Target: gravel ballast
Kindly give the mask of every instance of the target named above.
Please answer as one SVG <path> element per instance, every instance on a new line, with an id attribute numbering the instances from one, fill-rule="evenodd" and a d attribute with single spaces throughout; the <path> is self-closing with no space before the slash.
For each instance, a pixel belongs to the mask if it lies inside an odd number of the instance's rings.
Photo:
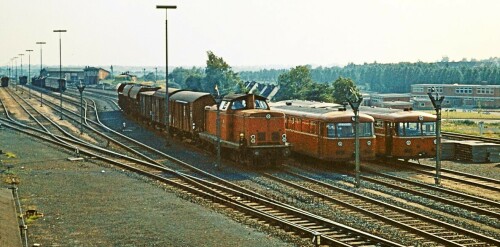
<path id="1" fill-rule="evenodd" d="M 0 156 L 4 164 L 14 165 L 11 171 L 20 178 L 19 191 L 23 210 L 34 207 L 45 216 L 30 222 L 28 230 L 30 244 L 38 243 L 42 246 L 290 246 L 294 244 L 284 242 L 278 238 L 239 223 L 224 215 L 181 198 L 164 186 L 140 176 L 106 165 L 99 165 L 94 161 L 79 161 L 73 162 L 66 160 L 74 154 L 55 147 L 5 128 L 0 131 L 0 149 L 15 155 L 15 158 L 9 158 L 4 154 Z"/>

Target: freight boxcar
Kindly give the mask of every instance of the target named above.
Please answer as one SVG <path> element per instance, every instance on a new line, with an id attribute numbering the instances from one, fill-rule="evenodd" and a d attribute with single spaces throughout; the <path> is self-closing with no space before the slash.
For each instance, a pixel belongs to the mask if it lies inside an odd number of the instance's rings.
<path id="1" fill-rule="evenodd" d="M 164 129 L 166 128 L 165 110 L 166 106 L 165 102 L 166 96 L 166 89 L 160 89 L 155 91 L 142 92 L 140 99 L 140 113 L 141 117 L 149 123 L 157 127 Z M 182 90 L 174 88 L 169 88 L 169 98 L 175 93 Z"/>
<path id="2" fill-rule="evenodd" d="M 19 84 L 22 85 L 26 85 L 28 80 L 26 79 L 29 77 L 25 76 L 20 76 L 19 79 Z"/>
<path id="3" fill-rule="evenodd" d="M 216 104 L 214 98 L 211 94 L 203 92 L 183 91 L 179 91 L 169 97 L 170 106 L 169 106 L 171 114 L 170 123 L 171 128 L 174 133 L 180 133 L 190 138 L 196 138 L 198 133 L 205 131 L 205 115 L 204 111 L 206 106 L 212 106 Z"/>
<path id="4" fill-rule="evenodd" d="M 4 76 L 4 77 L 1 78 L 1 87 L 8 87 L 9 83 L 9 77 Z"/>
<path id="5" fill-rule="evenodd" d="M 34 77 L 32 81 L 32 85 L 39 87 L 45 88 L 56 92 L 62 91 L 63 93 L 66 89 L 66 81 L 65 79 L 61 79 L 57 77 L 48 77 L 40 76 L 38 77 Z"/>

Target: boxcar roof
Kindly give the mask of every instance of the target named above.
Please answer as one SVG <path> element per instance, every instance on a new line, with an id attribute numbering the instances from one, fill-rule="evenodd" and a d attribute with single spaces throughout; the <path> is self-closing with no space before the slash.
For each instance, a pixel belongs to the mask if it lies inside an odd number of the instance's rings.
<path id="1" fill-rule="evenodd" d="M 383 108 L 360 107 L 360 112 L 362 112 L 372 116 L 377 119 L 383 119 L 388 121 L 403 122 L 409 122 L 430 121 L 436 121 L 436 116 L 425 112 L 408 110 L 397 109 Z"/>
<path id="2" fill-rule="evenodd" d="M 130 85 L 125 85 L 122 91 L 123 95 L 128 96 L 129 94 L 130 89 L 135 85 L 133 84 L 128 84 Z"/>
<path id="3" fill-rule="evenodd" d="M 133 86 L 130 90 L 129 95 L 130 98 L 137 99 L 138 94 L 142 92 L 149 91 L 157 91 L 158 89 L 158 88 L 146 86 L 140 85 L 135 85 L 137 86 Z"/>
<path id="4" fill-rule="evenodd" d="M 155 94 L 154 92 L 153 97 L 165 98 L 166 94 L 166 90 L 163 88 L 160 89 L 155 91 Z M 182 89 L 172 88 L 168 88 L 169 96 L 170 96 L 176 92 L 181 90 Z"/>
<path id="5" fill-rule="evenodd" d="M 181 91 L 174 94 L 169 98 L 172 100 L 177 100 L 186 102 L 190 103 L 194 102 L 199 99 L 208 95 L 211 96 L 211 94 L 209 93 L 203 92 L 185 91 Z"/>

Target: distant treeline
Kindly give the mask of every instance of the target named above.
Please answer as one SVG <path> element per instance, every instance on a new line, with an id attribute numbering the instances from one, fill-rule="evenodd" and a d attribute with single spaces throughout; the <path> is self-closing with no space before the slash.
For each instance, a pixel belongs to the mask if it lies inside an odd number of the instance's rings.
<path id="1" fill-rule="evenodd" d="M 393 92 L 398 93 L 409 92 L 412 84 L 430 83 L 433 84 L 451 84 L 455 83 L 464 84 L 481 84 L 500 85 L 500 58 L 490 58 L 490 59 L 478 61 L 474 60 L 468 61 L 464 60 L 459 62 L 449 61 L 444 58 L 442 62 L 428 63 L 420 62 L 414 63 L 380 64 L 375 62 L 370 64 L 366 63 L 361 65 L 349 64 L 344 67 L 324 67 L 310 68 L 310 70 L 313 81 L 321 83 L 330 83 L 341 77 L 351 78 L 359 86 L 372 91 L 383 92 Z M 289 71 L 289 69 L 264 69 L 259 71 L 241 71 L 239 74 L 242 80 L 252 81 L 253 80 L 258 81 L 277 82 L 279 75 Z"/>

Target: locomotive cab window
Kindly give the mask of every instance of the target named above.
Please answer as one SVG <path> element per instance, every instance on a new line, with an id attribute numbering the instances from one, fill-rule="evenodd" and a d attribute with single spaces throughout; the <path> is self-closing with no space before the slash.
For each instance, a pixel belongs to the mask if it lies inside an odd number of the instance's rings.
<path id="1" fill-rule="evenodd" d="M 255 100 L 255 108 L 258 109 L 268 109 L 268 107 L 267 102 L 266 102 L 262 100 Z"/>
<path id="2" fill-rule="evenodd" d="M 220 110 L 227 110 L 227 108 L 229 104 L 229 102 L 227 101 L 222 101 L 220 104 Z"/>
<path id="3" fill-rule="evenodd" d="M 231 109 L 234 110 L 238 110 L 247 108 L 246 107 L 246 100 L 242 99 L 243 100 L 234 100 L 232 103 Z"/>

